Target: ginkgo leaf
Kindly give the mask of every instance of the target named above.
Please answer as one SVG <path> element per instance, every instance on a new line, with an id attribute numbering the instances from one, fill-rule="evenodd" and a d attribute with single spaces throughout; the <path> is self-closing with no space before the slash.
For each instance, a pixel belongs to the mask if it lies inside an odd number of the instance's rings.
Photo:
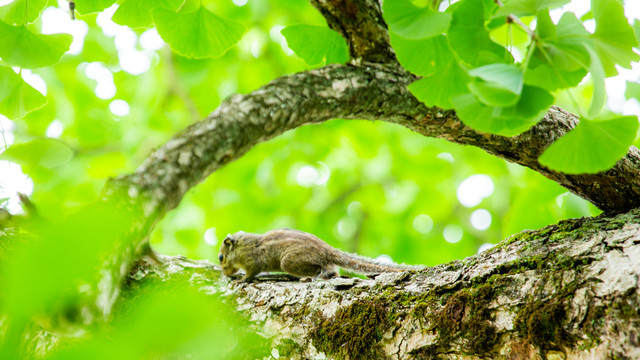
<path id="1" fill-rule="evenodd" d="M 522 91 L 522 95 L 518 103 L 510 107 L 497 107 L 484 105 L 472 94 L 465 94 L 456 96 L 451 98 L 451 102 L 460 120 L 470 127 L 481 131 L 504 136 L 514 136 L 527 130 L 541 119 L 552 104 L 554 99 L 552 95 L 540 88 L 525 85 Z"/>
<path id="2" fill-rule="evenodd" d="M 634 98 L 639 101 L 640 101 L 640 83 L 638 82 L 627 81 L 626 84 L 625 96 L 626 100 Z"/>
<path id="3" fill-rule="evenodd" d="M 288 47 L 308 64 L 313 65 L 335 63 L 346 63 L 349 59 L 349 50 L 345 39 L 336 32 L 327 27 L 306 25 L 292 25 L 281 30 L 281 34 L 285 37 Z"/>
<path id="4" fill-rule="evenodd" d="M 437 106 L 442 108 L 449 109 L 453 107 L 450 100 L 453 96 L 468 93 L 467 82 L 469 81 L 469 77 L 464 69 L 455 61 L 450 61 L 446 67 L 432 74 L 414 82 L 408 86 L 408 90 L 419 100 L 428 106 Z"/>
<path id="5" fill-rule="evenodd" d="M 565 71 L 553 68 L 546 63 L 543 63 L 533 68 L 527 68 L 524 73 L 524 84 L 540 87 L 548 91 L 554 91 L 560 89 L 573 87 L 578 85 L 587 74 L 587 70 L 583 68 L 573 71 Z"/>
<path id="6" fill-rule="evenodd" d="M 406 0 L 383 1 L 383 15 L 391 30 L 403 37 L 410 39 L 417 39 L 426 38 L 442 34 L 448 29 L 452 14 L 434 11 L 426 7 L 419 7 Z"/>
<path id="7" fill-rule="evenodd" d="M 58 62 L 63 54 L 68 50 L 72 40 L 72 35 L 64 34 L 45 35 L 32 33 L 23 26 L 16 27 L 0 22 L 0 40 L 0 57 L 7 64 L 24 68 L 37 68 L 54 64 Z"/>
<path id="8" fill-rule="evenodd" d="M 475 67 L 493 63 L 513 63 L 513 57 L 506 49 L 493 42 L 490 38 L 489 33 L 485 27 L 484 9 L 482 1 L 470 0 L 462 0 L 454 10 L 452 16 L 451 24 L 449 30 L 449 41 L 452 48 L 459 56 L 462 60 Z"/>
<path id="9" fill-rule="evenodd" d="M 415 74 L 422 76 L 428 76 L 446 67 L 454 60 L 452 51 L 445 36 L 441 35 L 419 40 L 409 39 L 400 36 L 390 31 L 391 43 L 401 65 L 407 70 Z"/>
<path id="10" fill-rule="evenodd" d="M 243 25 L 235 21 L 221 18 L 212 13 L 201 6 L 198 10 L 188 13 L 183 13 L 161 8 L 154 8 L 151 13 L 159 34 L 171 47 L 174 51 L 186 57 L 193 58 L 202 58 L 219 57 L 238 42 L 246 29 Z"/>
<path id="11" fill-rule="evenodd" d="M 621 2 L 613 0 L 592 0 L 592 10 L 596 23 L 596 28 L 592 37 L 595 43 L 596 49 L 605 70 L 606 76 L 614 76 L 618 74 L 615 65 L 618 65 L 624 68 L 631 68 L 631 63 L 640 60 L 640 56 L 633 51 L 633 47 L 638 46 L 638 42 L 635 36 L 633 28 L 629 24 L 624 14 L 624 8 Z"/>
<path id="12" fill-rule="evenodd" d="M 174 10 L 178 9 L 185 0 L 126 0 L 121 4 L 113 15 L 112 20 L 117 24 L 129 26 L 134 28 L 139 27 L 147 27 L 152 25 L 153 21 L 151 16 L 151 12 L 153 9 L 160 8 Z"/>
<path id="13" fill-rule="evenodd" d="M 36 166 L 43 166 L 49 168 L 54 168 L 66 164 L 73 156 L 73 152 L 71 148 L 60 140 L 48 138 L 38 139 L 28 142 L 19 144 L 15 144 L 11 146 L 0 155 L 1 159 L 9 160 L 23 165 Z"/>
<path id="14" fill-rule="evenodd" d="M 42 94 L 22 80 L 20 76 L 15 73 L 10 69 L 5 67 L 0 67 L 0 113 L 11 119 L 21 118 L 29 112 L 36 110 L 46 104 L 46 99 Z"/>
<path id="15" fill-rule="evenodd" d="M 609 169 L 620 159 L 626 155 L 635 138 L 638 127 L 638 118 L 634 116 L 623 116 L 605 120 L 590 120 L 582 117 L 578 126 L 567 134 L 550 145 L 538 159 L 541 164 L 553 170 L 569 174 L 596 173 Z"/>
<path id="16" fill-rule="evenodd" d="M 486 105 L 493 106 L 507 107 L 515 105 L 520 98 L 523 86 L 523 72 L 518 66 L 507 64 L 491 64 L 470 70 L 468 75 L 478 78 L 468 84 L 468 87 L 477 98 Z"/>
<path id="17" fill-rule="evenodd" d="M 47 0 L 16 0 L 9 4 L 1 7 L 0 8 L 0 19 L 6 23 L 14 25 L 25 25 L 36 21 L 47 4 Z"/>
<path id="18" fill-rule="evenodd" d="M 567 4 L 571 1 L 569 0 L 510 0 L 497 10 L 494 16 L 496 17 L 505 16 L 512 14 L 518 16 L 533 15 L 537 14 L 540 10 L 557 8 Z"/>
<path id="19" fill-rule="evenodd" d="M 537 15 L 538 23 L 536 31 L 540 39 L 536 48 L 535 55 L 542 61 L 547 62 L 551 66 L 559 70 L 571 72 L 584 68 L 588 68 L 589 60 L 589 55 L 586 47 L 591 45 L 590 34 L 584 27 L 581 21 L 572 13 L 564 13 L 560 19 L 557 25 L 553 24 L 548 11 L 542 11 Z"/>
<path id="20" fill-rule="evenodd" d="M 605 90 L 605 70 L 600 58 L 596 52 L 591 47 L 587 47 L 590 57 L 590 61 L 589 70 L 593 84 L 593 90 L 592 101 L 589 110 L 589 116 L 595 117 L 600 112 L 604 105 L 606 97 Z"/>
<path id="21" fill-rule="evenodd" d="M 75 9 L 81 14 L 86 14 L 99 12 L 109 7 L 114 4 L 117 0 L 75 0 Z"/>

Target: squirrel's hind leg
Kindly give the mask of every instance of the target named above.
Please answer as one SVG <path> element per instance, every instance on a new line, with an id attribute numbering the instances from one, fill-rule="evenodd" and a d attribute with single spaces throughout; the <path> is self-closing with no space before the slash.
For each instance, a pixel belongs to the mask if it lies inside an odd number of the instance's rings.
<path id="1" fill-rule="evenodd" d="M 340 276 L 338 270 L 337 266 L 333 265 L 329 265 L 322 268 L 320 272 L 317 277 L 321 279 L 327 280 L 333 278 Z"/>

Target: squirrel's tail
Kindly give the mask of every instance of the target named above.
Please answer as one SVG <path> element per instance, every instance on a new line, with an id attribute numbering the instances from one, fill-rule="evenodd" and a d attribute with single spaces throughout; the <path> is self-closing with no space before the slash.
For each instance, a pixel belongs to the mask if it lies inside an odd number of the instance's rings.
<path id="1" fill-rule="evenodd" d="M 335 251 L 333 258 L 333 263 L 345 269 L 348 269 L 360 274 L 376 274 L 388 272 L 400 272 L 410 270 L 420 270 L 424 268 L 421 266 L 414 266 L 402 264 L 398 264 L 391 262 L 386 262 L 373 259 L 355 254 L 344 252 L 336 249 L 332 249 Z"/>

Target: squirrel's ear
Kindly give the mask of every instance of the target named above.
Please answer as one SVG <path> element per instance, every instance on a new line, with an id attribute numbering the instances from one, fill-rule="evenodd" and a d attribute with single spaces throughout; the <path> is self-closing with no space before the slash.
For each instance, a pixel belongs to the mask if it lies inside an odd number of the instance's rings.
<path id="1" fill-rule="evenodd" d="M 224 242 L 224 244 L 227 246 L 231 246 L 231 245 L 236 243 L 236 240 L 232 238 L 232 236 L 233 235 L 229 234 L 225 237 Z"/>

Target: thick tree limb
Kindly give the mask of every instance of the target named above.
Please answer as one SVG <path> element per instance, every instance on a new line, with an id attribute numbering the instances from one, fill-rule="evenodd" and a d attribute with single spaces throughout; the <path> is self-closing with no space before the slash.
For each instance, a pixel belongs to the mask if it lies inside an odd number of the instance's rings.
<path id="1" fill-rule="evenodd" d="M 481 133 L 466 126 L 458 120 L 453 111 L 426 107 L 409 93 L 406 86 L 414 80 L 413 76 L 394 67 L 389 68 L 382 65 L 332 65 L 320 69 L 282 77 L 249 94 L 233 96 L 226 101 L 204 121 L 194 124 L 153 153 L 134 173 L 114 180 L 112 186 L 131 187 L 129 194 L 136 194 L 141 191 L 150 196 L 156 206 L 165 210 L 174 208 L 189 189 L 203 180 L 221 166 L 241 156 L 258 143 L 305 124 L 316 123 L 335 118 L 380 120 L 399 124 L 426 136 L 442 138 L 460 144 L 477 146 L 494 155 L 530 168 L 553 180 L 607 212 L 621 212 L 640 206 L 640 152 L 635 147 L 611 169 L 602 173 L 590 175 L 568 175 L 552 171 L 539 164 L 537 158 L 547 146 L 573 128 L 577 122 L 577 117 L 557 107 L 552 108 L 542 121 L 525 133 L 511 138 Z"/>
<path id="2" fill-rule="evenodd" d="M 173 276 L 192 279 L 193 284 L 207 293 L 234 291 L 238 309 L 246 313 L 271 340 L 273 346 L 283 358 L 337 358 L 364 359 L 384 358 L 451 359 L 581 359 L 640 358 L 640 291 L 640 209 L 618 216 L 567 220 L 537 231 L 526 231 L 512 237 L 494 248 L 472 257 L 427 269 L 416 274 L 382 274 L 373 280 L 352 278 L 308 283 L 285 281 L 261 281 L 251 284 L 230 281 L 221 275 L 218 267 L 204 262 L 195 262 L 173 257 L 164 267 L 139 262 L 129 281 L 171 281 Z"/>

